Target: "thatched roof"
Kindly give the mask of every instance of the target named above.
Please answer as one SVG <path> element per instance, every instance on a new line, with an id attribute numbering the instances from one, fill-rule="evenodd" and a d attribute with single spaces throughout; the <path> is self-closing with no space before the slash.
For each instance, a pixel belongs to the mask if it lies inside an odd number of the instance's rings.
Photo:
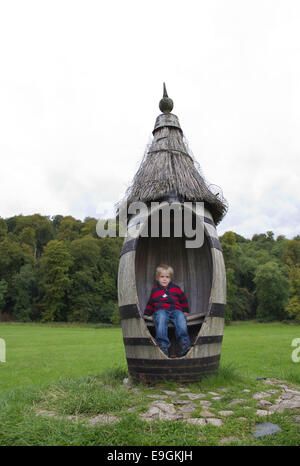
<path id="1" fill-rule="evenodd" d="M 219 223 L 226 213 L 228 207 L 226 201 L 223 197 L 221 189 L 213 185 L 209 185 L 204 178 L 199 166 L 189 149 L 176 115 L 170 113 L 173 107 L 173 102 L 168 96 L 164 84 L 164 96 L 160 103 L 160 108 L 163 113 L 157 117 L 153 134 L 153 141 L 146 151 L 140 166 L 131 184 L 126 192 L 127 203 L 140 201 L 145 202 L 173 199 L 177 198 L 182 201 L 203 201 L 213 217 L 215 224 Z"/>

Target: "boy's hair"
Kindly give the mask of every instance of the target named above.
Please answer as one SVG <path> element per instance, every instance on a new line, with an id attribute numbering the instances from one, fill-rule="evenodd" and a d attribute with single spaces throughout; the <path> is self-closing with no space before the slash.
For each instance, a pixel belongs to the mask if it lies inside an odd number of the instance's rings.
<path id="1" fill-rule="evenodd" d="M 171 278 L 173 278 L 174 272 L 173 268 L 170 266 L 166 264 L 160 264 L 156 269 L 156 273 L 155 278 L 157 279 L 162 272 L 168 272 L 170 274 Z"/>

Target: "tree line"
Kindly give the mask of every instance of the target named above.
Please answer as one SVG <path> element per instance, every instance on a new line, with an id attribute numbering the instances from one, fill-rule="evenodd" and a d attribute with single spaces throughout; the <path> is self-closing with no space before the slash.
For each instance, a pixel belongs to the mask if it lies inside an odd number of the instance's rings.
<path id="1" fill-rule="evenodd" d="M 220 242 L 222 247 L 226 269 L 227 287 L 226 321 L 251 319 L 255 318 L 261 321 L 288 320 L 300 321 L 300 235 L 290 240 L 281 235 L 275 239 L 272 230 L 262 234 L 254 234 L 251 240 L 230 231 L 220 236 Z"/>
<path id="2" fill-rule="evenodd" d="M 54 321 L 119 323 L 119 316 L 117 306 L 117 278 L 119 258 L 124 238 L 98 238 L 96 231 L 97 219 L 87 217 L 82 221 L 69 216 L 56 215 L 52 217 L 35 214 L 28 216 L 20 215 L 4 219 L 0 217 L 0 319 L 4 320 L 49 322 Z M 251 240 L 230 231 L 220 237 L 225 262 L 227 279 L 227 292 L 226 321 L 251 319 L 255 318 L 266 321 L 277 320 L 291 320 L 300 321 L 300 235 L 290 240 L 281 235 L 275 239 L 273 232 L 253 235 Z"/>
<path id="3" fill-rule="evenodd" d="M 119 257 L 124 238 L 98 238 L 96 231 L 97 219 L 87 217 L 83 222 L 72 217 L 59 215 L 51 217 L 36 214 L 29 216 L 16 216 L 6 219 L 0 219 L 0 311 L 2 311 L 2 320 L 31 321 L 47 322 L 51 321 L 108 322 L 118 318 L 117 307 L 117 277 Z"/>

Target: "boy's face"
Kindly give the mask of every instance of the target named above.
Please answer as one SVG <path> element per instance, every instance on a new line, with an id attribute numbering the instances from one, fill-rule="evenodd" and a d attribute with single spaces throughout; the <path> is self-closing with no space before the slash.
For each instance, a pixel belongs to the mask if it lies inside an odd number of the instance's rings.
<path id="1" fill-rule="evenodd" d="M 168 286 L 171 281 L 171 276 L 169 272 L 161 272 L 157 279 L 158 282 L 161 286 L 166 287 Z"/>

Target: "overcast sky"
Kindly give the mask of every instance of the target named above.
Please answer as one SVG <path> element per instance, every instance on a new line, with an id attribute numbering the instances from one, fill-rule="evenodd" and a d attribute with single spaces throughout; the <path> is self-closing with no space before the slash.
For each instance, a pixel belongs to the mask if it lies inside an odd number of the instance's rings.
<path id="1" fill-rule="evenodd" d="M 137 170 L 159 113 L 158 103 L 162 96 L 162 83 L 166 81 L 168 93 L 174 102 L 174 109 L 190 147 L 208 182 L 221 186 L 230 209 L 218 229 L 219 234 L 232 230 L 246 237 L 271 230 L 277 235 L 283 234 L 290 238 L 300 233 L 300 180 L 299 165 L 300 141 L 300 0 L 153 0 L 99 1 L 81 0 L 5 0 L 0 3 L 0 140 L 1 160 L 0 215 L 4 218 L 18 214 L 69 215 L 82 219 L 88 216 L 100 217 L 111 214 L 111 208 L 123 195 Z"/>

